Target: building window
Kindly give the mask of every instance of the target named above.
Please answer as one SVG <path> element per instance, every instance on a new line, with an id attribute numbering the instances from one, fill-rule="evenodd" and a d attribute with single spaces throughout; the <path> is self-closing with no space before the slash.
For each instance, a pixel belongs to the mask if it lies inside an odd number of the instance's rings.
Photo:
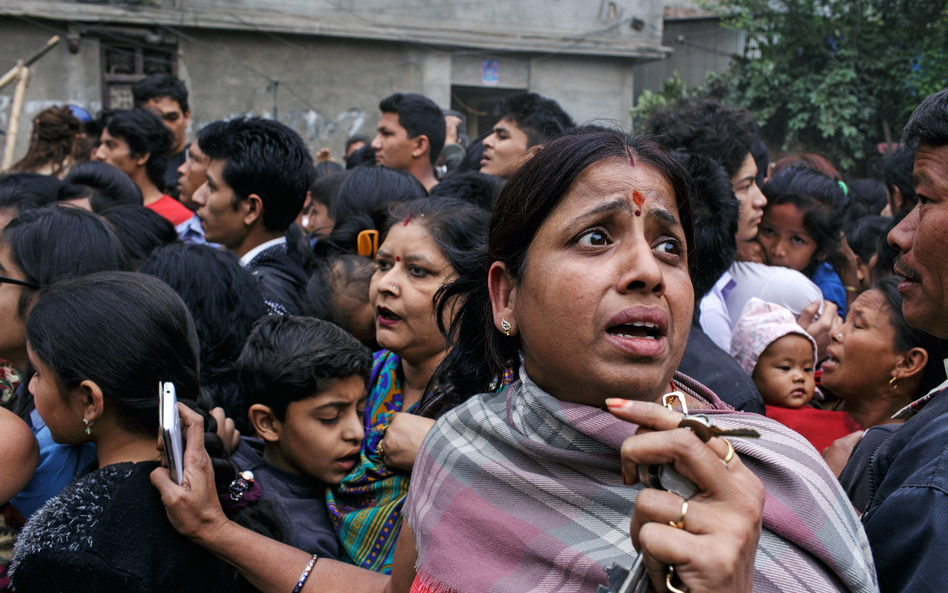
<path id="1" fill-rule="evenodd" d="M 100 40 L 102 73 L 103 107 L 110 109 L 128 109 L 133 107 L 131 87 L 138 81 L 152 74 L 165 73 L 176 74 L 177 56 L 177 44 L 155 45 L 133 39 L 126 31 L 121 35 L 110 35 Z"/>

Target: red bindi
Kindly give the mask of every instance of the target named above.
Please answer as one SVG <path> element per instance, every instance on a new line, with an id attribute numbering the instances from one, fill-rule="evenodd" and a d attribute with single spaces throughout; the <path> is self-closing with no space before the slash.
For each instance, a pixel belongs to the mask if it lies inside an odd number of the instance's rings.
<path id="1" fill-rule="evenodd" d="M 627 152 L 629 159 L 630 165 L 631 167 L 635 167 L 635 161 L 632 150 L 631 148 L 627 147 Z"/>
<path id="2" fill-rule="evenodd" d="M 642 195 L 637 189 L 633 189 L 632 195 L 634 203 L 640 208 L 634 212 L 636 216 L 641 216 L 641 212 L 641 208 L 644 203 L 644 198 Z"/>
<path id="3" fill-rule="evenodd" d="M 640 192 L 636 189 L 633 189 L 632 195 L 634 203 L 641 208 L 644 203 L 644 198 Z"/>
<path id="4" fill-rule="evenodd" d="M 400 256 L 396 256 L 395 258 L 396 262 L 400 262 L 401 261 Z"/>

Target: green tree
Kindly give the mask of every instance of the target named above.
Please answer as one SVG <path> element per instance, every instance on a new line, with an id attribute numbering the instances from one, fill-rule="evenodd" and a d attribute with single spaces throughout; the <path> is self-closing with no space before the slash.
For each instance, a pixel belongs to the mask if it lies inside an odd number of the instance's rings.
<path id="1" fill-rule="evenodd" d="M 716 8 L 726 27 L 747 31 L 748 41 L 744 55 L 737 58 L 729 74 L 715 78 L 708 93 L 721 95 L 730 103 L 750 109 L 756 116 L 769 143 L 785 147 L 800 146 L 827 154 L 846 170 L 869 157 L 878 141 L 898 140 L 899 131 L 920 101 L 929 94 L 948 85 L 948 0 L 721 0 Z"/>

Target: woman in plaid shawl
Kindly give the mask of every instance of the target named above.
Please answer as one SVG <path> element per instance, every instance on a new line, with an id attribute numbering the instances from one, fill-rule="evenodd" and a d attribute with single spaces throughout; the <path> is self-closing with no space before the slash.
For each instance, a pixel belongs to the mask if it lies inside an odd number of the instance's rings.
<path id="1" fill-rule="evenodd" d="M 328 560 L 319 561 L 297 581 L 307 555 L 248 533 L 223 519 L 206 488 L 205 456 L 198 445 L 188 447 L 185 463 L 191 490 L 178 488 L 159 472 L 154 475 L 174 524 L 185 534 L 229 561 L 263 591 L 303 590 L 432 592 L 531 591 L 594 591 L 612 562 L 630 565 L 635 548 L 644 550 L 646 567 L 658 591 L 663 591 L 669 565 L 690 592 L 783 591 L 875 591 L 877 586 L 866 539 L 850 504 L 820 457 L 801 437 L 761 416 L 734 412 L 703 386 L 675 371 L 684 349 L 693 308 L 689 268 L 694 261 L 689 193 L 694 190 L 683 171 L 654 143 L 613 132 L 564 137 L 545 146 L 510 181 L 495 204 L 481 283 L 462 278 L 440 296 L 439 311 L 459 303 L 450 334 L 452 349 L 436 376 L 446 405 L 477 392 L 440 418 L 428 435 L 416 460 L 390 581 Z M 759 439 L 731 439 L 736 455 L 722 438 L 701 442 L 693 432 L 677 428 L 682 415 L 655 404 L 672 387 L 684 391 L 689 409 L 699 408 L 723 428 L 750 426 L 762 432 Z M 680 496 L 635 485 L 637 464 L 671 463 L 700 488 L 687 507 Z M 509 368 L 518 368 L 519 380 L 501 393 L 489 393 L 491 380 Z M 184 411 L 186 425 L 197 419 Z"/>

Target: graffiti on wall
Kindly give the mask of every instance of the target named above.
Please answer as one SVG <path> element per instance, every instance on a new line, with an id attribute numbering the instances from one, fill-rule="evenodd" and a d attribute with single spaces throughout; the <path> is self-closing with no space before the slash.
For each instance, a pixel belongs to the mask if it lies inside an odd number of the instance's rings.
<path id="1" fill-rule="evenodd" d="M 299 133 L 309 148 L 314 152 L 332 142 L 343 142 L 350 137 L 358 133 L 364 124 L 367 115 L 362 111 L 353 107 L 343 112 L 331 119 L 311 109 L 304 109 L 280 113 L 279 120 L 292 129 Z M 232 113 L 221 119 L 227 121 L 241 117 L 260 116 L 268 119 L 272 119 L 272 113 L 268 111 L 257 113 L 249 111 L 238 113 Z M 188 133 L 192 136 L 203 127 L 215 120 L 199 121 L 191 120 Z"/>

